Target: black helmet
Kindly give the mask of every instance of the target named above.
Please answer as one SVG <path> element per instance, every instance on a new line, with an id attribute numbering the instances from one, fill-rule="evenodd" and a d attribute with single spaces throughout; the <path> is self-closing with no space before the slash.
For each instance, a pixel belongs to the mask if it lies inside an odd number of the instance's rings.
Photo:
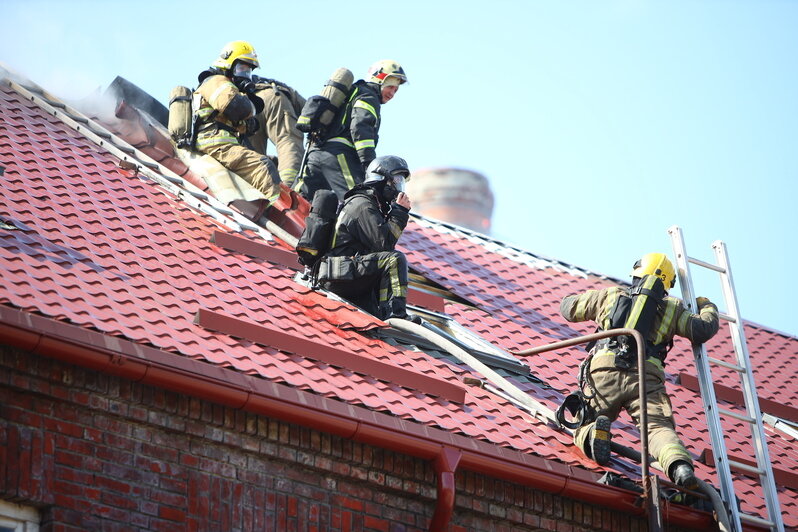
<path id="1" fill-rule="evenodd" d="M 389 181 L 398 192 L 404 192 L 405 188 L 405 183 L 410 177 L 410 172 L 406 161 L 401 157 L 389 155 L 375 158 L 369 165 L 366 171 L 366 178 L 363 185 L 375 184 Z"/>

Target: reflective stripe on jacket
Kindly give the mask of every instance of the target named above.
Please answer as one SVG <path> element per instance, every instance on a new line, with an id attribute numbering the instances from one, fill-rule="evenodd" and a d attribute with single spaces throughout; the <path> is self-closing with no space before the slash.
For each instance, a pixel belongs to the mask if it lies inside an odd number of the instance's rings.
<path id="1" fill-rule="evenodd" d="M 348 102 L 337 117 L 338 126 L 331 130 L 327 140 L 335 138 L 340 143 L 342 138 L 350 144 L 357 152 L 358 157 L 365 170 L 370 162 L 376 157 L 376 148 L 378 141 L 378 133 L 381 121 L 380 116 L 380 85 L 359 80 L 354 85 Z"/>
<path id="2" fill-rule="evenodd" d="M 229 78 L 218 74 L 206 77 L 197 89 L 194 94 L 199 96 L 199 103 L 195 108 L 195 115 L 198 119 L 198 133 L 196 146 L 201 151 L 206 148 L 223 144 L 239 144 L 238 136 L 246 131 L 245 119 L 234 121 L 225 116 L 225 111 L 232 105 L 242 108 L 247 105 L 252 109 L 247 118 L 254 116 L 255 108 L 246 95 L 242 94 Z"/>

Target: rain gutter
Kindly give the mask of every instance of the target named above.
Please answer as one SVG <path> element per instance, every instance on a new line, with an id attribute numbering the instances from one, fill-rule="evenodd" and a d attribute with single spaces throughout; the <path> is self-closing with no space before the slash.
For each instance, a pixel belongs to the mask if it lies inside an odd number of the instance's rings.
<path id="1" fill-rule="evenodd" d="M 454 472 L 458 468 L 528 486 L 543 491 L 637 516 L 645 515 L 638 493 L 596 483 L 596 473 L 388 415 L 210 364 L 48 318 L 0 305 L 0 342 L 37 354 L 94 370 L 296 424 L 370 445 L 434 461 L 438 483 L 438 497 L 432 524 L 446 528 L 454 506 Z M 662 509 L 665 523 L 697 529 L 708 529 L 715 525 L 710 515 L 687 507 L 669 505 Z"/>

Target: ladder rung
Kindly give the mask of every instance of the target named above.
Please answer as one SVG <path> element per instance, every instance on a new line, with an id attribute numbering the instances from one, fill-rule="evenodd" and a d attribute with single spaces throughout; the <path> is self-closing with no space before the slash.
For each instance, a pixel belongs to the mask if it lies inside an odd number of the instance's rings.
<path id="1" fill-rule="evenodd" d="M 740 373 L 746 372 L 746 369 L 740 366 L 717 359 L 711 357 L 707 357 L 708 361 L 714 364 L 731 369 Z"/>
<path id="2" fill-rule="evenodd" d="M 203 193 L 203 192 L 192 190 L 188 190 L 188 193 L 192 196 L 202 201 L 206 201 L 210 198 L 209 197 L 208 195 Z"/>
<path id="3" fill-rule="evenodd" d="M 77 114 L 67 113 L 66 113 L 69 118 L 77 122 L 84 124 L 84 125 L 88 125 L 89 120 L 85 117 Z"/>
<path id="4" fill-rule="evenodd" d="M 174 176 L 166 172 L 163 176 L 166 180 L 174 184 L 184 185 L 185 182 L 182 178 Z"/>
<path id="5" fill-rule="evenodd" d="M 112 135 L 92 122 L 88 124 L 90 131 L 94 134 L 106 140 L 111 139 Z"/>
<path id="6" fill-rule="evenodd" d="M 762 469 L 752 466 L 739 462 L 729 459 L 728 461 L 729 465 L 734 467 L 734 468 L 749 472 L 750 473 L 758 475 L 762 475 L 765 473 Z"/>
<path id="7" fill-rule="evenodd" d="M 713 270 L 720 273 L 725 273 L 726 271 L 725 269 L 719 266 L 699 260 L 691 257 L 687 257 L 687 260 L 691 263 Z"/>
<path id="8" fill-rule="evenodd" d="M 730 322 L 734 323 L 738 322 L 736 318 L 730 315 L 720 312 L 719 313 L 719 318 Z"/>
<path id="9" fill-rule="evenodd" d="M 745 521 L 754 524 L 773 529 L 776 525 L 772 521 L 748 514 L 740 513 L 739 515 L 741 521 Z"/>
<path id="10" fill-rule="evenodd" d="M 756 420 L 749 416 L 721 408 L 717 408 L 718 412 L 726 416 L 732 417 L 751 424 L 755 424 Z"/>
<path id="11" fill-rule="evenodd" d="M 262 227 L 247 220 L 248 221 L 238 221 L 240 227 L 244 230 L 249 230 L 253 231 L 258 232 L 261 230 L 265 230 Z"/>

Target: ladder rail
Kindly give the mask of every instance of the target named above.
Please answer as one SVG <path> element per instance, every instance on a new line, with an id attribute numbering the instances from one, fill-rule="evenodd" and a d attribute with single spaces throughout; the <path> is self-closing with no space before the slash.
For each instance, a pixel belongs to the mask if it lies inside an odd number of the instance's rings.
<path id="1" fill-rule="evenodd" d="M 740 373 L 747 412 L 757 422 L 751 424 L 751 431 L 757 463 L 760 469 L 759 475 L 765 497 L 770 521 L 777 523 L 777 530 L 784 530 L 781 523 L 780 506 L 763 426 L 763 419 L 759 404 L 743 323 L 741 318 L 725 243 L 721 241 L 716 241 L 712 244 L 718 264 L 725 270 L 725 274 L 721 276 L 722 288 L 727 305 L 727 311 L 737 319 L 728 325 L 736 348 L 738 366 L 749 369 Z"/>
<path id="2" fill-rule="evenodd" d="M 710 435 L 711 443 L 715 453 L 716 471 L 721 490 L 721 495 L 727 507 L 732 524 L 737 532 L 741 532 L 740 514 L 736 502 L 736 497 L 729 465 L 727 458 L 728 454 L 718 414 L 715 409 L 717 404 L 708 358 L 704 344 L 693 344 L 692 349 L 695 361 L 707 426 Z M 681 230 L 677 225 L 669 228 L 676 257 L 678 275 L 683 297 L 684 304 L 689 311 L 696 313 L 695 296 L 691 278 L 689 274 L 689 263 L 686 248 Z"/>
<path id="3" fill-rule="evenodd" d="M 742 530 L 742 522 L 756 523 L 780 532 L 784 530 L 772 468 L 768 453 L 763 424 L 742 320 L 740 316 L 732 275 L 725 244 L 719 240 L 711 244 L 718 264 L 711 264 L 688 256 L 681 228 L 673 225 L 668 231 L 671 236 L 678 267 L 678 273 L 685 306 L 693 313 L 697 313 L 695 306 L 695 295 L 689 265 L 694 264 L 719 273 L 727 312 L 719 317 L 729 322 L 729 329 L 736 357 L 736 365 L 709 357 L 703 344 L 692 345 L 708 427 L 716 461 L 716 470 L 721 486 L 721 492 L 736 530 Z M 723 428 L 720 421 L 720 414 L 746 422 L 750 425 L 757 466 L 753 467 L 733 461 L 728 458 Z M 737 506 L 731 467 L 751 473 L 759 477 L 769 520 L 743 514 Z M 746 416 L 719 407 L 715 395 L 710 363 L 730 369 L 739 375 L 746 408 Z"/>

